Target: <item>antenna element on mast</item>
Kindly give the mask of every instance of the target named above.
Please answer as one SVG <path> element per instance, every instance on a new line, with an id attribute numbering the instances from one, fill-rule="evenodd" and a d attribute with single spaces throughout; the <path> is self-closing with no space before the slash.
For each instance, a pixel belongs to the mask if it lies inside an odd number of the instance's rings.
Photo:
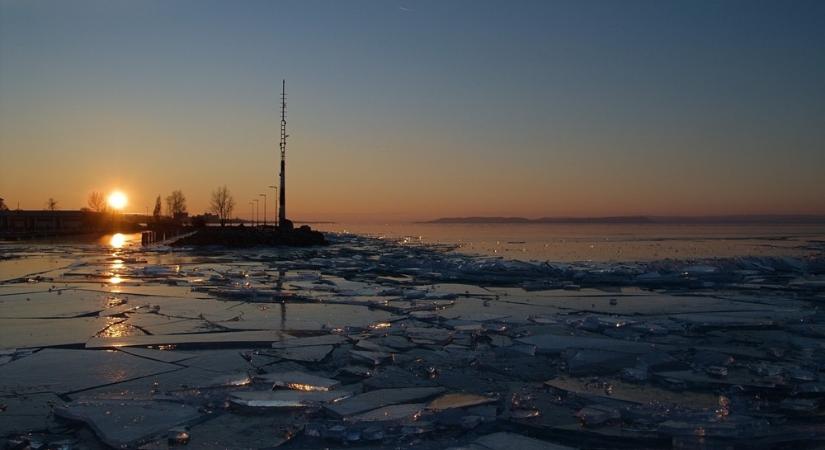
<path id="1" fill-rule="evenodd" d="M 286 217 L 285 172 L 286 139 L 288 136 L 286 133 L 286 103 L 285 80 L 282 80 L 281 109 L 280 138 L 280 152 L 281 156 L 280 167 L 280 179 L 279 202 L 280 204 L 278 222 L 279 228 L 284 227 L 288 227 Z"/>

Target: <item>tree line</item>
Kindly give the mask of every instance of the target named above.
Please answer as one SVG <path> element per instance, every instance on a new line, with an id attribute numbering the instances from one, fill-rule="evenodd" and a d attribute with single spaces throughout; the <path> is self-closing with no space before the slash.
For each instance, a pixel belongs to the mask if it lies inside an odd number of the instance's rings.
<path id="1" fill-rule="evenodd" d="M 222 227 L 230 219 L 235 207 L 235 199 L 225 184 L 217 188 L 211 194 L 209 211 L 219 217 Z M 165 197 L 166 217 L 180 218 L 187 214 L 186 197 L 180 189 L 173 191 Z M 87 206 L 81 209 L 105 214 L 109 209 L 103 193 L 96 191 L 91 191 L 87 197 Z M 157 195 L 152 215 L 157 222 L 163 217 L 162 202 L 162 195 Z M 58 201 L 50 197 L 45 203 L 46 209 L 53 211 L 58 210 Z M 0 197 L 0 211 L 9 210 L 4 200 Z"/>

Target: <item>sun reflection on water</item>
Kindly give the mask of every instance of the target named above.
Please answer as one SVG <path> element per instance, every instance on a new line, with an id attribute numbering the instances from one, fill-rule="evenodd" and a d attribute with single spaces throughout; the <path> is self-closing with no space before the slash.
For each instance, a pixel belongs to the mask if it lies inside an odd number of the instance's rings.
<path id="1" fill-rule="evenodd" d="M 98 334 L 99 337 L 114 338 L 124 337 L 136 334 L 132 327 L 125 323 L 124 319 L 114 318 L 107 318 L 108 326 L 99 333 Z"/>
<path id="2" fill-rule="evenodd" d="M 126 237 L 124 234 L 120 233 L 115 233 L 110 239 L 110 243 L 109 241 L 110 246 L 116 249 L 120 249 L 121 248 L 125 245 L 126 241 Z"/>

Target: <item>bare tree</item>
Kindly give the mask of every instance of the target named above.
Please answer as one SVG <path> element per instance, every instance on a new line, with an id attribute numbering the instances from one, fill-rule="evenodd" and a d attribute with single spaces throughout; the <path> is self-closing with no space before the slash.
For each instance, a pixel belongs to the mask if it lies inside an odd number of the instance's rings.
<path id="1" fill-rule="evenodd" d="M 96 191 L 92 191 L 89 195 L 87 199 L 87 203 L 90 209 L 95 212 L 101 212 L 105 211 L 106 206 L 106 202 L 102 193 Z"/>
<path id="2" fill-rule="evenodd" d="M 49 211 L 53 211 L 57 210 L 58 204 L 58 203 L 55 199 L 51 198 L 49 198 L 46 203 L 46 207 Z"/>
<path id="3" fill-rule="evenodd" d="M 224 226 L 226 221 L 231 215 L 235 205 L 235 202 L 233 197 L 225 185 L 213 191 L 210 204 L 210 211 L 219 216 L 221 224 L 221 226 Z"/>
<path id="4" fill-rule="evenodd" d="M 186 200 L 181 190 L 174 190 L 170 195 L 166 197 L 167 210 L 169 214 L 173 218 L 187 211 L 186 204 Z"/>
<path id="5" fill-rule="evenodd" d="M 155 221 L 158 221 L 161 215 L 161 197 L 159 194 L 156 199 L 155 205 L 153 211 L 153 217 Z"/>

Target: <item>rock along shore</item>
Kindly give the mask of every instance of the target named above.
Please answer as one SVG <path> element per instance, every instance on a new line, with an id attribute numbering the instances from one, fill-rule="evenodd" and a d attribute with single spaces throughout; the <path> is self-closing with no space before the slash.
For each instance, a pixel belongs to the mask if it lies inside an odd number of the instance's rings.
<path id="1" fill-rule="evenodd" d="M 199 229 L 196 233 L 178 240 L 170 245 L 178 247 L 203 246 L 246 247 L 263 246 L 303 246 L 326 245 L 327 241 L 321 232 L 313 230 L 305 225 L 294 229 L 239 227 L 207 227 Z"/>

